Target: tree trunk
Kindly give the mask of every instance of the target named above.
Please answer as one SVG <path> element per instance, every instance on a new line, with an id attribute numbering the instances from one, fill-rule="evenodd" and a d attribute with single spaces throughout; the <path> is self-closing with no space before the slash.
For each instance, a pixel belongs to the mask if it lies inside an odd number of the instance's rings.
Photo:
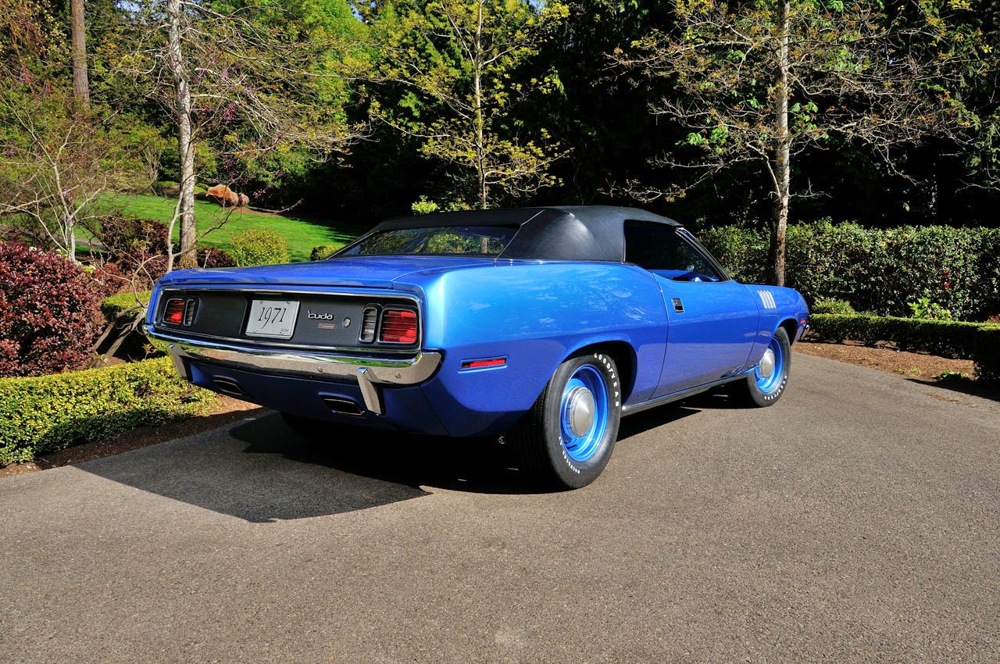
<path id="1" fill-rule="evenodd" d="M 779 44 L 778 51 L 778 76 L 775 93 L 776 142 L 774 159 L 775 191 L 776 197 L 775 214 L 772 224 L 769 256 L 772 273 L 771 278 L 775 285 L 783 286 L 785 282 L 785 239 L 789 213 L 790 193 L 790 158 L 791 136 L 789 130 L 789 37 L 790 27 L 789 16 L 790 6 L 788 0 L 779 0 L 777 9 L 778 13 Z"/>
<path id="2" fill-rule="evenodd" d="M 478 17 L 475 42 L 474 81 L 474 113 L 476 152 L 476 164 L 479 201 L 479 209 L 487 209 L 488 203 L 488 190 L 486 178 L 486 152 L 484 132 L 485 121 L 483 106 L 482 75 L 482 63 L 483 11 L 483 0 L 478 2 Z"/>
<path id="3" fill-rule="evenodd" d="M 85 109 L 89 108 L 89 85 L 86 46 L 86 34 L 84 6 L 84 0 L 70 0 L 71 18 L 72 65 L 73 77 L 73 92 L 75 101 L 80 108 Z"/>
<path id="4" fill-rule="evenodd" d="M 70 220 L 65 222 L 66 226 L 65 239 L 67 258 L 74 263 L 78 263 L 75 244 L 76 243 L 75 224 L 75 220 Z"/>
<path id="5" fill-rule="evenodd" d="M 179 267 L 195 267 L 197 234 L 194 211 L 194 188 L 195 184 L 194 153 L 192 130 L 192 109 L 190 85 L 185 66 L 181 47 L 182 33 L 180 0 L 168 0 L 167 11 L 169 23 L 168 40 L 168 66 L 174 79 L 176 92 L 175 108 L 178 133 L 178 147 L 180 158 L 180 187 L 178 208 L 181 226 L 180 231 L 180 248 Z"/>

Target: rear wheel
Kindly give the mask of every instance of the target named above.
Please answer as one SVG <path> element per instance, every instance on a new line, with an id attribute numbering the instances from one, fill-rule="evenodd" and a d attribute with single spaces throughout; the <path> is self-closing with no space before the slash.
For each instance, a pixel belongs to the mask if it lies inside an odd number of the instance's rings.
<path id="1" fill-rule="evenodd" d="M 610 356 L 602 353 L 593 353 L 569 358 L 559 366 L 533 407 L 511 435 L 520 453 L 524 465 L 542 475 L 544 479 L 564 488 L 579 488 L 593 482 L 600 474 L 609 461 L 617 438 L 621 409 L 621 390 L 616 365 Z"/>
<path id="2" fill-rule="evenodd" d="M 779 327 L 774 333 L 762 358 L 743 382 L 735 384 L 733 396 L 739 401 L 747 405 L 762 407 L 770 406 L 778 400 L 787 386 L 791 364 L 790 342 L 786 331 Z"/>

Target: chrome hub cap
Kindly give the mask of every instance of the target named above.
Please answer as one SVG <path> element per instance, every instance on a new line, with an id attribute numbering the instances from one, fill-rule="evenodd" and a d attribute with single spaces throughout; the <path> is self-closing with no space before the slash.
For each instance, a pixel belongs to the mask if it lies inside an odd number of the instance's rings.
<path id="1" fill-rule="evenodd" d="M 576 387 L 571 390 L 567 400 L 570 427 L 574 436 L 581 437 L 588 433 L 593 425 L 595 417 L 595 399 L 593 393 L 585 387 Z"/>
<path id="2" fill-rule="evenodd" d="M 760 376 L 765 379 L 769 378 L 773 375 L 775 368 L 775 354 L 770 348 L 765 351 L 759 365 Z"/>

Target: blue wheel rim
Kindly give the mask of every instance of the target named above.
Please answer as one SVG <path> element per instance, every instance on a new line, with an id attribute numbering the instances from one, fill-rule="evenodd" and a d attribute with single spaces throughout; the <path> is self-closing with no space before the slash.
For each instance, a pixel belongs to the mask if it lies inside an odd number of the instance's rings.
<path id="1" fill-rule="evenodd" d="M 754 377 L 757 387 L 761 392 L 766 394 L 772 392 L 781 385 L 785 368 L 785 355 L 783 347 L 776 336 L 772 336 L 768 348 L 765 352 L 765 360 L 755 366 L 754 371 Z M 765 375 L 762 369 L 762 364 L 764 364 L 769 352 L 773 360 L 773 369 L 769 375 Z"/>
<path id="2" fill-rule="evenodd" d="M 607 384 L 601 371 L 592 365 L 585 365 L 578 368 L 567 382 L 563 390 L 560 406 L 560 432 L 563 449 L 569 459 L 581 463 L 590 460 L 599 450 L 604 440 L 608 425 L 609 402 Z M 592 397 L 592 420 L 586 416 L 586 411 Z M 590 419 L 589 426 L 582 426 Z"/>

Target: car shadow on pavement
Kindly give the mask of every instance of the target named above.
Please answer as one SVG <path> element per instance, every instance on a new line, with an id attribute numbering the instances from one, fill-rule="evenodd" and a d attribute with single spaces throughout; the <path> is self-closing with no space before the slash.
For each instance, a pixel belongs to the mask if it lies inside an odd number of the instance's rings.
<path id="1" fill-rule="evenodd" d="M 518 468 L 516 452 L 496 439 L 462 439 L 424 436 L 339 427 L 329 441 L 307 442 L 294 433 L 277 413 L 269 412 L 234 424 L 180 439 L 80 464 L 76 468 L 140 490 L 255 523 L 264 523 L 346 513 L 426 496 L 435 488 L 476 493 L 513 494 L 546 493 L 556 490 Z M 724 407 L 710 396 L 660 408 L 622 419 L 619 441 L 700 412 L 703 408 Z"/>
<path id="2" fill-rule="evenodd" d="M 430 495 L 417 486 L 358 475 L 330 466 L 304 462 L 298 439 L 284 425 L 278 415 L 272 413 L 244 420 L 239 423 L 188 437 L 80 464 L 76 468 L 150 493 L 251 522 L 262 523 L 331 515 L 376 507 Z"/>
<path id="3" fill-rule="evenodd" d="M 337 427 L 327 441 L 309 441 L 299 438 L 276 413 L 232 429 L 230 435 L 249 444 L 245 450 L 247 454 L 277 454 L 287 460 L 329 469 L 376 481 L 408 486 L 413 488 L 430 487 L 481 493 L 531 493 L 548 491 L 528 474 L 517 469 L 514 452 L 493 438 L 453 438 L 417 435 L 349 427 Z"/>
<path id="4" fill-rule="evenodd" d="M 665 426 L 681 419 L 695 415 L 705 410 L 741 409 L 746 407 L 733 400 L 727 392 L 727 386 L 723 386 L 695 395 L 677 402 L 670 403 L 637 413 L 622 419 L 618 439 L 623 440 L 661 426 Z"/>
<path id="5" fill-rule="evenodd" d="M 704 409 L 696 403 L 685 401 L 680 403 L 669 404 L 641 412 L 622 418 L 619 430 L 618 440 L 619 442 L 657 428 L 700 413 Z"/>
<path id="6" fill-rule="evenodd" d="M 506 451 L 494 440 L 436 438 L 350 429 L 340 432 L 339 439 L 322 444 L 304 442 L 284 423 L 279 414 L 271 412 L 220 429 L 80 464 L 75 468 L 140 490 L 255 523 L 263 523 L 345 513 L 431 495 L 424 487 L 494 493 L 523 493 L 547 491 L 508 463 Z"/>

